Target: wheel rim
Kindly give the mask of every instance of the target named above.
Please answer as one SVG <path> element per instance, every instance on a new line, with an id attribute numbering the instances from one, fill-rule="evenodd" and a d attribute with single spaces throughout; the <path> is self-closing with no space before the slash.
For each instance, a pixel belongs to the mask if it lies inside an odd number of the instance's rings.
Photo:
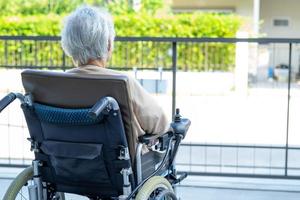
<path id="1" fill-rule="evenodd" d="M 23 186 L 18 193 L 15 199 L 18 200 L 30 200 L 29 196 L 28 187 L 27 189 L 27 184 Z"/>
<path id="2" fill-rule="evenodd" d="M 29 188 L 32 184 L 33 186 L 33 169 L 31 165 L 30 167 L 29 167 L 25 169 L 19 174 L 17 176 L 10 184 L 3 198 L 3 200 L 30 200 L 28 186 Z M 64 195 L 63 193 L 57 193 L 57 196 L 61 198 L 57 198 L 57 200 L 65 200 Z"/>
<path id="3" fill-rule="evenodd" d="M 151 177 L 141 188 L 136 196 L 136 200 L 156 200 L 159 195 L 161 195 L 162 192 L 166 193 L 168 191 L 172 193 L 173 193 L 173 189 L 171 185 L 168 180 L 163 177 L 159 176 L 153 176 L 155 177 Z M 177 199 L 175 198 L 165 198 L 168 199 Z"/>
<path id="4" fill-rule="evenodd" d="M 177 200 L 177 198 L 175 194 L 173 193 L 174 192 L 166 189 L 162 189 L 163 190 L 159 190 L 158 194 L 157 192 L 155 199 L 154 197 L 154 200 Z M 160 189 L 159 187 L 158 189 Z"/>
<path id="5" fill-rule="evenodd" d="M 162 198 L 160 198 L 161 194 L 162 194 L 166 191 L 168 191 L 168 188 L 163 185 L 162 186 L 158 186 L 157 189 L 154 190 L 150 195 L 149 200 L 166 200 Z"/>

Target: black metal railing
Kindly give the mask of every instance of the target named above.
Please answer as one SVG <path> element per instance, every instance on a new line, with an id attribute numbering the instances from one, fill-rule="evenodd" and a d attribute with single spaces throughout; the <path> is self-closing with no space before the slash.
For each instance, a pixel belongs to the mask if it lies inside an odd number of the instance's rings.
<path id="1" fill-rule="evenodd" d="M 271 72 L 262 79 L 254 72 L 254 78 L 249 66 L 244 66 L 248 69 L 248 87 L 270 86 L 274 88 L 280 88 L 286 91 L 286 104 L 281 105 L 286 111 L 286 118 L 282 123 L 286 125 L 285 136 L 280 145 L 269 144 L 265 145 L 226 144 L 196 143 L 187 143 L 183 144 L 179 153 L 177 163 L 180 169 L 196 175 L 209 175 L 281 178 L 300 178 L 300 164 L 292 159 L 300 153 L 300 148 L 296 145 L 291 146 L 289 137 L 291 90 L 300 88 L 297 83 L 299 71 L 298 64 L 294 64 L 293 57 L 296 52 L 293 47 L 300 43 L 300 39 L 267 38 L 170 38 L 136 37 L 116 38 L 114 54 L 108 66 L 114 69 L 140 71 L 146 70 L 159 71 L 163 73 L 171 73 L 171 95 L 172 101 L 171 108 L 173 116 L 177 104 L 176 100 L 178 95 L 178 72 L 208 72 L 219 71 L 232 72 L 237 69 L 236 62 L 238 44 L 246 44 L 255 49 L 253 54 L 259 54 L 259 47 L 279 49 L 283 44 L 285 55 L 283 59 L 288 66 L 287 70 L 286 81 L 280 81 L 280 75 L 274 76 Z M 60 37 L 34 36 L 0 36 L 0 68 L 9 69 L 22 69 L 26 68 L 60 70 L 65 70 L 73 67 L 72 60 L 65 55 L 60 46 Z M 10 154 L 6 156 L 0 156 L 1 166 L 20 166 L 28 164 L 30 160 L 27 156 L 11 157 Z M 0 122 L 0 126 L 13 127 L 26 129 L 26 126 L 9 122 L 5 123 Z M 194 120 L 192 126 L 201 123 Z M 272 52 L 274 59 L 276 58 L 276 52 Z M 274 70 L 274 67 L 266 70 Z M 9 145 L 13 145 L 11 140 Z"/>
<path id="2" fill-rule="evenodd" d="M 193 175 L 218 176 L 244 177 L 265 178 L 282 178 L 299 179 L 300 166 L 295 164 L 291 161 L 287 164 L 288 160 L 286 157 L 286 146 L 282 145 L 248 145 L 226 144 L 204 144 L 186 143 L 181 145 L 181 152 L 177 163 L 180 171 L 186 171 Z M 292 156 L 297 158 L 300 154 L 300 147 L 289 147 L 288 150 L 296 155 Z"/>

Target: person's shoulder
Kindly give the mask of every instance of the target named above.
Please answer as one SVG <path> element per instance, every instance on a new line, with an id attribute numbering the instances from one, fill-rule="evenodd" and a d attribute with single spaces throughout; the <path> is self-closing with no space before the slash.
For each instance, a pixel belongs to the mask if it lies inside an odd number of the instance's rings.
<path id="1" fill-rule="evenodd" d="M 71 68 L 73 69 L 69 69 L 64 72 L 66 73 L 77 73 L 78 72 L 78 68 Z"/>
<path id="2" fill-rule="evenodd" d="M 81 66 L 67 70 L 66 72 L 69 73 L 82 73 L 87 74 L 110 75 L 121 75 L 123 74 L 118 71 L 102 67 L 100 67 L 93 65 L 83 65 L 85 66 Z"/>
<path id="3" fill-rule="evenodd" d="M 121 73 L 126 76 L 130 85 L 135 86 L 140 85 L 140 84 L 137 79 L 130 74 L 128 73 Z"/>
<path id="4" fill-rule="evenodd" d="M 103 74 L 112 75 L 125 75 L 119 71 L 112 69 L 105 68 L 101 68 L 101 72 L 105 73 Z"/>

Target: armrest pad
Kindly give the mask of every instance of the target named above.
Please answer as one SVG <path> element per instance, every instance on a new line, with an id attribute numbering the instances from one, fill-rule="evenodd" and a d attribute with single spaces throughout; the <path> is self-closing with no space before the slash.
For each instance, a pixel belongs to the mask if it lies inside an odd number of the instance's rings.
<path id="1" fill-rule="evenodd" d="M 161 134 L 147 134 L 140 136 L 139 136 L 138 140 L 139 138 L 139 142 L 147 145 L 154 145 L 157 141 L 160 138 L 164 136 L 169 134 L 168 131 L 167 133 Z"/>
<path id="2" fill-rule="evenodd" d="M 148 146 L 149 147 L 155 147 L 156 150 L 165 151 L 163 150 L 167 149 L 169 142 L 172 137 L 173 133 L 171 132 L 167 132 L 163 134 L 146 134 L 142 136 L 139 137 L 139 142 Z"/>
<path id="3" fill-rule="evenodd" d="M 146 134 L 144 135 L 138 137 L 140 138 L 138 138 L 140 143 L 142 143 L 148 145 L 153 143 L 158 139 L 160 135 L 158 134 Z"/>

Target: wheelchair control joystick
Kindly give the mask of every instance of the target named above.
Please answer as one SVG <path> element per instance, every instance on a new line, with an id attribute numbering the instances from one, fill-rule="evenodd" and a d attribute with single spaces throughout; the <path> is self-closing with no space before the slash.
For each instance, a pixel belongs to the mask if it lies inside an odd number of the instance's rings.
<path id="1" fill-rule="evenodd" d="M 182 117 L 180 114 L 180 110 L 181 109 L 177 108 L 176 109 L 174 120 L 176 122 L 180 122 Z"/>
<path id="2" fill-rule="evenodd" d="M 192 122 L 188 119 L 184 118 L 180 115 L 180 111 L 177 107 L 176 112 L 176 113 L 174 117 L 174 121 L 171 124 L 171 126 L 175 134 L 180 136 L 183 140 L 184 139 L 191 123 Z"/>

